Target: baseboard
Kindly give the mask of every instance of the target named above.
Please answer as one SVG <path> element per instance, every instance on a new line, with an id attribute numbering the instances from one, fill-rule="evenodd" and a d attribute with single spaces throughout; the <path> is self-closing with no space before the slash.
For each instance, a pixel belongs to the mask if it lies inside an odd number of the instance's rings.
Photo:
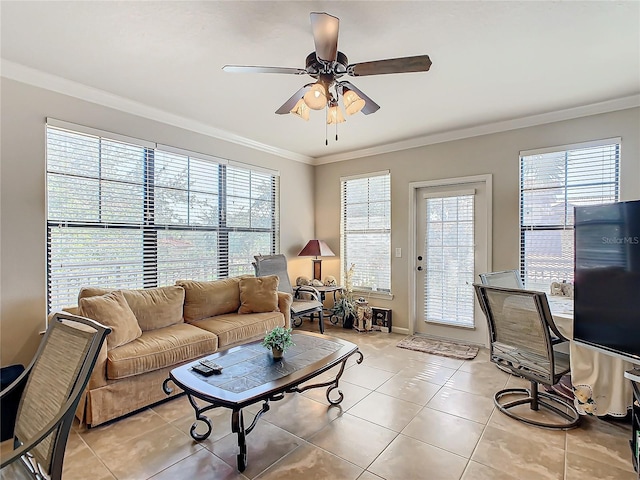
<path id="1" fill-rule="evenodd" d="M 392 333 L 407 335 L 409 334 L 409 330 L 408 328 L 398 327 L 394 327 L 396 326 L 392 327 Z"/>

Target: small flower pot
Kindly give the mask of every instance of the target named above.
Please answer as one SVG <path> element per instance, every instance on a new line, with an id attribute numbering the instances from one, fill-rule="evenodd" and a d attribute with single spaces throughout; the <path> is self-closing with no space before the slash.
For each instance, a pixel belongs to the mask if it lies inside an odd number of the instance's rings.
<path id="1" fill-rule="evenodd" d="M 284 354 L 283 350 L 276 348 L 272 348 L 272 355 L 274 360 L 280 360 L 282 359 Z"/>

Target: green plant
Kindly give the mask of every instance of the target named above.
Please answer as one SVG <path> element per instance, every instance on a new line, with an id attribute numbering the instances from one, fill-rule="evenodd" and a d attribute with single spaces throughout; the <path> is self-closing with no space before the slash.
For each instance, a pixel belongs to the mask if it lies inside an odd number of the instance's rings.
<path id="1" fill-rule="evenodd" d="M 283 327 L 278 326 L 271 330 L 265 337 L 262 342 L 262 346 L 272 350 L 273 348 L 281 350 L 284 352 L 289 347 L 295 345 L 293 341 L 291 333 L 292 329 L 290 328 L 287 329 Z"/>
<path id="2" fill-rule="evenodd" d="M 333 316 L 334 315 L 344 318 L 348 317 L 350 315 L 355 315 L 356 309 L 355 302 L 350 298 L 343 296 L 336 300 L 331 310 Z"/>
<path id="3" fill-rule="evenodd" d="M 353 293 L 353 281 L 352 279 L 355 267 L 355 264 L 351 264 L 349 269 L 345 273 L 345 287 L 343 290 L 340 298 L 336 300 L 332 309 L 332 314 L 343 318 L 344 319 L 350 315 L 355 316 L 356 312 L 356 305 Z"/>

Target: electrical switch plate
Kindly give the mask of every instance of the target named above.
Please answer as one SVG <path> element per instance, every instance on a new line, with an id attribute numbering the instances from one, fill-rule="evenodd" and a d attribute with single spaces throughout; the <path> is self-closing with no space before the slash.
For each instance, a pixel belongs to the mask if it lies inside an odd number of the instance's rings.
<path id="1" fill-rule="evenodd" d="M 401 258 L 402 255 L 401 248 L 395 248 L 395 257 L 397 258 Z"/>

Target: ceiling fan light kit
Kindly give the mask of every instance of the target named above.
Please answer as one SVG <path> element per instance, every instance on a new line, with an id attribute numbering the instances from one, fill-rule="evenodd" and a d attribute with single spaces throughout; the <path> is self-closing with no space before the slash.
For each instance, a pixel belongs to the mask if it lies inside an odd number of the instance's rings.
<path id="1" fill-rule="evenodd" d="M 277 110 L 276 114 L 293 114 L 307 121 L 310 117 L 310 110 L 327 110 L 327 125 L 341 123 L 345 120 L 338 102 L 341 97 L 347 115 L 352 115 L 361 111 L 365 116 L 375 112 L 381 107 L 351 83 L 340 79 L 345 75 L 357 77 L 361 76 L 428 71 L 432 63 L 428 55 L 423 55 L 349 64 L 345 54 L 337 50 L 339 18 L 326 13 L 312 12 L 310 15 L 315 51 L 308 55 L 305 62 L 305 69 L 282 67 L 227 65 L 223 67 L 223 71 L 235 73 L 269 73 L 302 75 L 306 74 L 317 80 L 315 83 L 305 85 Z"/>

